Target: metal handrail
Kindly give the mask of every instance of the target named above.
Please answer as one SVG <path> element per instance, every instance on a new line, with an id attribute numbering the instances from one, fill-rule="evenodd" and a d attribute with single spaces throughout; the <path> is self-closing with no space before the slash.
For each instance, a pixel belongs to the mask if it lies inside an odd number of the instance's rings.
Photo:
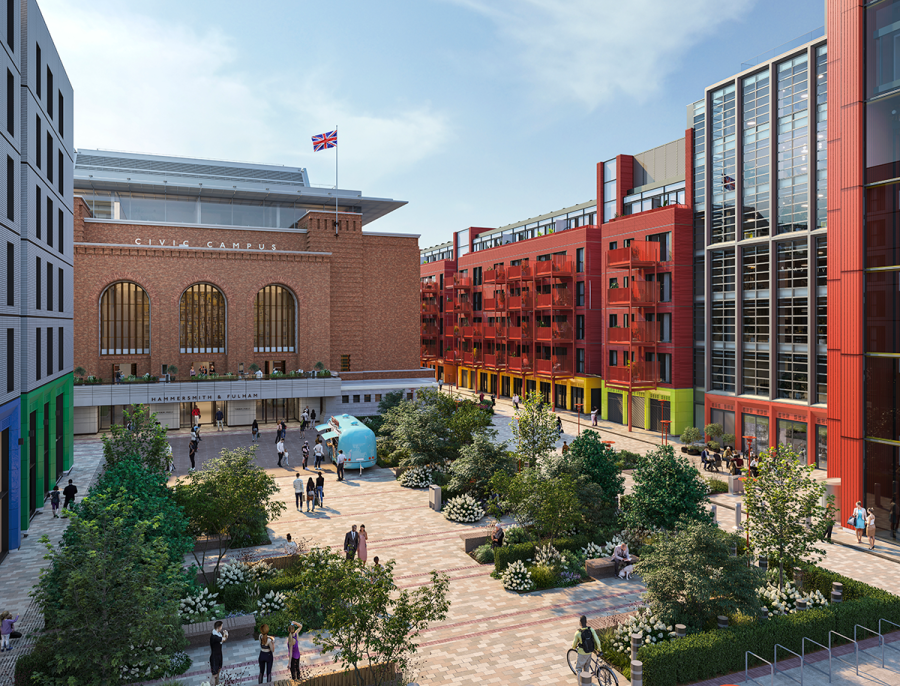
<path id="1" fill-rule="evenodd" d="M 784 676 L 797 682 L 803 685 L 803 668 L 804 660 L 803 656 L 791 650 L 780 644 L 775 644 L 774 651 L 774 661 L 773 668 L 775 673 L 781 672 Z M 800 658 L 800 676 L 799 680 L 795 677 L 787 674 L 787 670 L 779 670 L 777 666 L 778 657 L 777 652 L 779 647 L 797 657 Z"/>
<path id="2" fill-rule="evenodd" d="M 882 640 L 882 657 L 883 669 L 885 662 L 885 648 L 890 647 L 895 650 L 900 651 L 900 645 L 896 646 L 887 646 L 886 641 Z M 879 629 L 878 633 L 883 636 L 882 627 L 882 622 L 884 622 L 900 629 L 900 625 L 897 624 L 885 619 L 879 619 L 878 629 Z"/>
<path id="3" fill-rule="evenodd" d="M 805 643 L 808 641 L 828 651 L 829 655 L 829 671 L 827 675 L 830 683 L 831 683 L 832 677 L 830 667 L 830 663 L 831 649 L 824 645 L 806 637 L 802 637 L 802 648 L 801 648 L 803 660 L 801 667 L 801 677 L 803 667 L 806 663 L 805 658 Z M 824 675 L 826 672 L 822 669 L 816 667 L 812 664 L 809 664 L 809 666 Z"/>
<path id="4" fill-rule="evenodd" d="M 749 656 L 752 655 L 756 658 L 769 665 L 771 670 L 771 685 L 774 686 L 774 665 L 760 656 L 750 651 L 745 651 L 745 683 L 752 681 L 758 683 L 755 678 L 749 677 Z"/>
<path id="5" fill-rule="evenodd" d="M 842 658 L 834 656 L 832 650 L 832 635 L 836 635 L 841 637 L 850 642 L 854 643 L 856 650 L 856 674 L 859 675 L 859 668 L 858 657 L 859 649 L 858 642 L 831 629 L 829 632 L 829 670 L 833 672 L 831 663 L 832 659 L 840 661 L 850 666 L 854 666 L 850 662 L 842 659 Z"/>
<path id="6" fill-rule="evenodd" d="M 877 632 L 866 627 L 865 626 L 856 624 L 854 627 L 854 639 L 857 639 L 857 628 L 861 628 L 870 633 L 874 635 L 879 637 L 882 648 L 882 668 L 884 668 L 884 636 L 879 632 Z"/>

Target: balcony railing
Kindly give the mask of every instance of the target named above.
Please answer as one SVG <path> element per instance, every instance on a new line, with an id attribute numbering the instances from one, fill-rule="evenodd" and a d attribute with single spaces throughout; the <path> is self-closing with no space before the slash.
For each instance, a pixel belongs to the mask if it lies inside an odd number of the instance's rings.
<path id="1" fill-rule="evenodd" d="M 636 241 L 627 247 L 610 250 L 607 254 L 607 268 L 626 268 L 630 267 L 637 268 L 655 266 L 660 260 L 660 244 L 654 241 Z"/>
<path id="2" fill-rule="evenodd" d="M 467 314 L 471 314 L 472 310 L 472 303 L 467 301 L 460 301 L 455 303 L 454 304 L 454 311 L 458 313 Z"/>
<path id="3" fill-rule="evenodd" d="M 547 326 L 539 326 L 535 327 L 536 336 L 536 340 L 549 342 L 554 341 L 567 342 L 572 340 L 572 328 L 568 323 L 562 322 L 554 322 Z"/>
<path id="4" fill-rule="evenodd" d="M 505 311 L 507 302 L 506 297 L 502 292 L 498 292 L 494 297 L 485 298 L 484 303 L 484 309 L 488 311 Z"/>
<path id="5" fill-rule="evenodd" d="M 572 308 L 572 300 L 571 293 L 566 289 L 557 289 L 550 293 L 540 293 L 535 296 L 535 306 L 538 308 L 547 308 L 568 309 Z"/>
<path id="6" fill-rule="evenodd" d="M 496 327 L 493 325 L 484 325 L 483 327 L 482 334 L 485 339 L 496 339 Z"/>
<path id="7" fill-rule="evenodd" d="M 421 328 L 421 335 L 424 337 L 436 337 L 440 335 L 440 331 L 438 327 L 433 325 L 423 324 Z"/>
<path id="8" fill-rule="evenodd" d="M 574 272 L 572 260 L 562 256 L 551 256 L 550 260 L 534 262 L 534 273 L 536 277 L 553 276 L 563 277 L 566 276 L 572 276 Z"/>
<path id="9" fill-rule="evenodd" d="M 453 286 L 456 288 L 471 288 L 472 284 L 471 277 L 457 274 L 453 274 Z"/>
<path id="10" fill-rule="evenodd" d="M 439 292 L 439 284 L 434 281 L 427 281 L 422 283 L 421 288 L 422 293 L 429 293 L 433 294 Z"/>
<path id="11" fill-rule="evenodd" d="M 520 326 L 513 326 L 508 328 L 508 338 L 512 340 L 523 340 L 530 341 L 533 337 L 533 326 L 530 324 L 524 324 Z"/>
<path id="12" fill-rule="evenodd" d="M 629 327 L 620 327 L 610 328 L 608 336 L 609 342 L 615 344 L 620 344 L 643 343 L 648 344 L 657 342 L 659 339 L 659 322 L 635 322 Z"/>
<path id="13" fill-rule="evenodd" d="M 619 367 L 607 367 L 607 383 L 612 384 L 631 386 L 639 385 L 644 386 L 650 385 L 655 386 L 659 380 L 659 363 L 656 361 L 651 362 L 641 361 L 629 366 Z"/>
<path id="14" fill-rule="evenodd" d="M 510 370 L 519 371 L 532 371 L 533 367 L 533 363 L 530 357 L 524 356 L 516 356 L 518 357 L 508 356 L 507 366 Z"/>
<path id="15" fill-rule="evenodd" d="M 464 338 L 482 337 L 482 327 L 479 323 L 475 325 L 462 327 L 462 334 Z"/>
<path id="16" fill-rule="evenodd" d="M 437 348 L 433 346 L 426 346 L 422 345 L 421 348 L 421 357 L 425 359 L 431 359 L 437 357 Z"/>
<path id="17" fill-rule="evenodd" d="M 510 296 L 508 300 L 510 310 L 521 310 L 525 309 L 529 310 L 533 308 L 533 296 L 529 294 L 523 294 L 525 295 Z"/>
<path id="18" fill-rule="evenodd" d="M 443 358 L 446 362 L 456 363 L 461 361 L 461 355 L 458 350 L 446 349 L 445 350 Z"/>
<path id="19" fill-rule="evenodd" d="M 434 302 L 423 302 L 421 308 L 422 315 L 429 316 L 435 316 L 440 314 L 440 309 L 438 304 Z"/>
<path id="20" fill-rule="evenodd" d="M 497 283 L 501 284 L 506 282 L 507 275 L 504 267 L 496 267 L 496 268 L 487 270 L 484 272 L 483 279 L 484 283 Z"/>
<path id="21" fill-rule="evenodd" d="M 565 375 L 572 375 L 571 359 L 567 356 L 554 356 L 549 360 L 538 359 L 536 363 L 536 370 L 539 374 L 556 376 Z"/>
<path id="22" fill-rule="evenodd" d="M 521 264 L 523 265 L 509 266 L 507 269 L 507 281 L 518 280 L 525 280 L 533 278 L 533 272 L 530 264 Z"/>
<path id="23" fill-rule="evenodd" d="M 645 281 L 637 281 L 632 283 L 627 287 L 609 289 L 609 304 L 620 306 L 649 306 L 655 304 L 659 301 L 659 285 L 657 282 Z"/>

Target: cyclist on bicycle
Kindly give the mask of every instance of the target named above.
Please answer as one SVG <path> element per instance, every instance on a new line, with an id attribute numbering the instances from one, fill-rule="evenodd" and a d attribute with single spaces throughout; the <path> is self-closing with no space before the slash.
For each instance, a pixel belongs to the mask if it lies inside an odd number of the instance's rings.
<path id="1" fill-rule="evenodd" d="M 576 631 L 571 649 L 576 649 L 578 653 L 576 664 L 576 683 L 580 686 L 581 682 L 580 677 L 581 672 L 585 666 L 589 664 L 592 653 L 599 653 L 600 649 L 600 641 L 594 629 L 587 626 L 587 617 L 583 615 L 580 618 L 580 628 Z"/>

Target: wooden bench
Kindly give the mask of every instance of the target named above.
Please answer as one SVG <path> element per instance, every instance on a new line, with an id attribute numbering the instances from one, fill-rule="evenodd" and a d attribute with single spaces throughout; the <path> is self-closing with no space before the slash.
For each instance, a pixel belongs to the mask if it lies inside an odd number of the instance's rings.
<path id="1" fill-rule="evenodd" d="M 613 560 L 610 558 L 586 559 L 585 568 L 587 575 L 595 579 L 610 578 L 615 578 L 615 568 Z M 638 556 L 631 555 L 633 565 L 639 561 Z"/>
<path id="2" fill-rule="evenodd" d="M 254 631 L 256 620 L 256 616 L 251 614 L 221 620 L 229 634 L 229 641 L 254 636 Z M 191 647 L 209 647 L 209 638 L 214 628 L 215 620 L 196 624 L 183 625 L 184 634 Z"/>

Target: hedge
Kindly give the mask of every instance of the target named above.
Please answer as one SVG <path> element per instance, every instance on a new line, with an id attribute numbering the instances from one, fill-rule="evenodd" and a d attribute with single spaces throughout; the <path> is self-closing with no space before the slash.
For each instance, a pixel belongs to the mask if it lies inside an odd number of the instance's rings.
<path id="1" fill-rule="evenodd" d="M 529 542 L 505 546 L 494 550 L 495 571 L 500 572 L 505 570 L 509 564 L 520 560 L 524 562 L 534 558 L 536 549 L 541 544 L 534 542 Z M 577 551 L 588 545 L 594 539 L 587 535 L 581 534 L 576 536 L 557 539 L 552 542 L 555 548 L 560 552 L 569 551 Z"/>
<path id="2" fill-rule="evenodd" d="M 723 630 L 708 631 L 689 635 L 685 638 L 641 647 L 638 657 L 643 663 L 645 684 L 649 686 L 675 686 L 744 670 L 746 650 L 768 659 L 772 659 L 776 643 L 801 654 L 803 637 L 828 645 L 829 631 L 833 630 L 846 636 L 853 637 L 854 626 L 858 624 L 874 630 L 878 630 L 878 620 L 883 618 L 900 624 L 900 597 L 820 568 L 806 567 L 803 588 L 830 592 L 832 580 L 844 583 L 844 602 L 763 621 L 751 621 Z"/>

